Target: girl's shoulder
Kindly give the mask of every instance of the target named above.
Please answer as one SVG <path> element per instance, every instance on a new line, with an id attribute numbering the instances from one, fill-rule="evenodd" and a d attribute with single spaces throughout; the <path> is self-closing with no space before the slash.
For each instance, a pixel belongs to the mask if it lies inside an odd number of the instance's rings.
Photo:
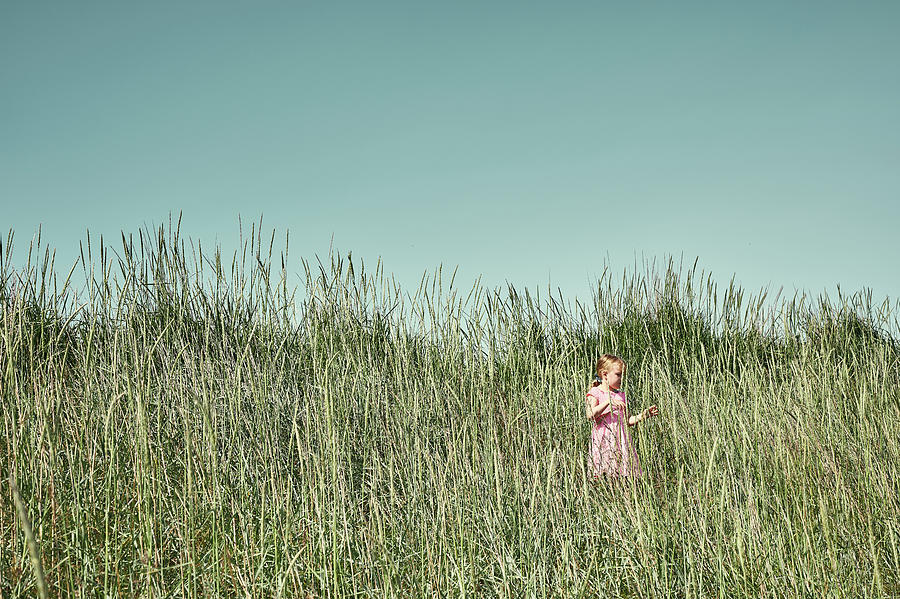
<path id="1" fill-rule="evenodd" d="M 597 386 L 588 389 L 587 396 L 591 396 L 595 397 L 599 399 L 604 399 L 608 397 L 617 397 L 623 401 L 627 401 L 624 391 L 618 391 L 614 392 L 610 391 L 605 391 L 601 389 Z"/>
<path id="2" fill-rule="evenodd" d="M 609 393 L 608 391 L 604 391 L 598 386 L 593 386 L 587 391 L 586 395 L 590 397 L 594 397 L 599 399 L 606 397 Z"/>

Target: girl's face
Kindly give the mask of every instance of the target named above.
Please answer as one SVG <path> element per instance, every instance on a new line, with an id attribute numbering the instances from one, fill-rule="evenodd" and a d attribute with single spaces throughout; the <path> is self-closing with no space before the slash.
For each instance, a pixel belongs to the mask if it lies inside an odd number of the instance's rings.
<path id="1" fill-rule="evenodd" d="M 623 375 L 623 370 L 622 365 L 614 363 L 606 372 L 602 373 L 602 379 L 606 384 L 609 389 L 616 390 L 620 389 Z"/>

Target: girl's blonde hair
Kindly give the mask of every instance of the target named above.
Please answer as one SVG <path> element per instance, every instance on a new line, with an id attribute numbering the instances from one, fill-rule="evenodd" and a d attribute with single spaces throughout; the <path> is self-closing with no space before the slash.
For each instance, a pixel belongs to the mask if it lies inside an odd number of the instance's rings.
<path id="1" fill-rule="evenodd" d="M 609 371 L 613 364 L 617 364 L 620 365 L 624 373 L 626 366 L 623 359 L 613 354 L 603 354 L 598 360 L 596 364 L 596 375 L 602 378 L 602 373 Z"/>

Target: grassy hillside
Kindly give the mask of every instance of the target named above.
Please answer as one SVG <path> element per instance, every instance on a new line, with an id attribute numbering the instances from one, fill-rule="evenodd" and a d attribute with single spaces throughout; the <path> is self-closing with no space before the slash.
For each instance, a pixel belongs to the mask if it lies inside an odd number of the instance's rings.
<path id="1" fill-rule="evenodd" d="M 163 230 L 104 248 L 86 246 L 78 269 L 91 282 L 76 295 L 45 251 L 35 247 L 27 265 L 12 265 L 7 242 L 0 267 L 0 593 L 5 597 L 48 596 L 445 597 L 669 597 L 900 596 L 900 352 L 897 304 L 873 304 L 868 296 L 773 299 L 716 287 L 710 277 L 677 265 L 599 281 L 592 305 L 513 289 L 459 288 L 446 271 L 424 278 L 418 289 L 400 289 L 387 275 L 345 258 L 304 264 L 307 285 L 297 293 L 285 282 L 299 261 L 288 261 L 255 231 L 234 258 L 209 254 Z M 593 361 L 604 351 L 622 355 L 628 363 L 625 389 L 636 409 L 657 403 L 662 415 L 632 430 L 645 474 L 635 486 L 594 485 L 586 472 L 590 425 L 583 416 L 583 398 Z"/>

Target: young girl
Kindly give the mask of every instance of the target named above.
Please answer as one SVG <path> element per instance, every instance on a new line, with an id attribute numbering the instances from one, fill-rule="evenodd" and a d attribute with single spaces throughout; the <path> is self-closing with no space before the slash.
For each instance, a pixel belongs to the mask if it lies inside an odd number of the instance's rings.
<path id="1" fill-rule="evenodd" d="M 619 390 L 626 365 L 620 357 L 605 353 L 597 362 L 596 367 L 597 378 L 586 396 L 586 416 L 593 424 L 591 439 L 591 454 L 594 477 L 605 475 L 614 477 L 625 476 L 639 476 L 641 471 L 636 452 L 633 448 L 627 428 L 647 418 L 658 415 L 658 408 L 654 404 L 636 416 L 628 416 L 626 396 Z"/>

